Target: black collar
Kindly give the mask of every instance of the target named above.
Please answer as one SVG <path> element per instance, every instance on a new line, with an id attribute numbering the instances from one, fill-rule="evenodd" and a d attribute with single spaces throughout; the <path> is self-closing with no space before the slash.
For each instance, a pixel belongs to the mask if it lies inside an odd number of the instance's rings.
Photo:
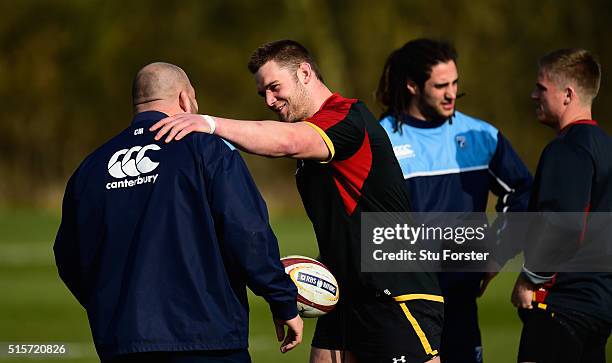
<path id="1" fill-rule="evenodd" d="M 413 117 L 409 115 L 402 115 L 402 122 L 412 127 L 425 129 L 430 128 L 436 128 L 442 125 L 452 118 L 435 121 L 424 120 Z"/>

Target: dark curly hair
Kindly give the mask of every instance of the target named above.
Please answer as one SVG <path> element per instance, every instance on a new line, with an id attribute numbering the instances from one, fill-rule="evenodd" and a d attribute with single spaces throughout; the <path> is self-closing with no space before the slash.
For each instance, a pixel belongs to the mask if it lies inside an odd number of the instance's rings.
<path id="1" fill-rule="evenodd" d="M 422 38 L 408 42 L 400 48 L 392 52 L 387 59 L 376 91 L 376 99 L 385 107 L 385 111 L 381 114 L 380 119 L 390 115 L 394 117 L 393 131 L 397 132 L 400 128 L 412 97 L 406 86 L 408 80 L 414 81 L 421 89 L 431 74 L 432 67 L 439 63 L 445 63 L 451 61 L 457 62 L 457 53 L 453 46 L 446 42 Z"/>

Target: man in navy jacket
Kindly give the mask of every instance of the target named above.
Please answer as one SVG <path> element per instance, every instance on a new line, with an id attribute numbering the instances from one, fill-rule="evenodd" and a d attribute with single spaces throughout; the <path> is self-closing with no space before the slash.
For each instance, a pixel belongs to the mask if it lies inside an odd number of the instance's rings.
<path id="1" fill-rule="evenodd" d="M 285 338 L 280 351 L 286 352 L 301 342 L 302 322 L 296 312 L 296 289 L 280 263 L 277 241 L 269 225 L 266 207 L 238 151 L 221 139 L 205 134 L 194 134 L 177 143 L 167 144 L 154 141 L 154 134 L 148 131 L 152 124 L 170 115 L 197 112 L 195 92 L 183 70 L 168 63 L 152 63 L 138 72 L 133 84 L 134 119 L 131 125 L 87 157 L 70 179 L 64 196 L 62 222 L 57 235 L 54 249 L 59 275 L 87 312 L 96 349 L 102 360 L 148 360 L 214 362 L 249 362 L 248 345 L 248 304 L 246 286 L 269 303 L 274 318 L 279 341 Z M 284 324 L 289 328 L 285 337 Z"/>

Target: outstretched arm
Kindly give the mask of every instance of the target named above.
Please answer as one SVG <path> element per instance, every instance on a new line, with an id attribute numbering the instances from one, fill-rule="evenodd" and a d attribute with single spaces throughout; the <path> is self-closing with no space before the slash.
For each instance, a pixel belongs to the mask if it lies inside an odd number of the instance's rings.
<path id="1" fill-rule="evenodd" d="M 215 128 L 214 134 L 226 139 L 239 148 L 247 152 L 264 156 L 275 157 L 290 157 L 298 159 L 329 160 L 330 152 L 319 132 L 308 124 L 303 122 L 289 123 L 274 121 L 253 121 L 237 120 L 214 117 Z M 157 131 L 156 141 L 165 137 L 165 143 L 174 140 L 179 140 L 191 132 L 198 132 L 211 133 L 210 125 L 202 115 L 184 113 L 162 119 L 151 127 L 151 131 Z"/>

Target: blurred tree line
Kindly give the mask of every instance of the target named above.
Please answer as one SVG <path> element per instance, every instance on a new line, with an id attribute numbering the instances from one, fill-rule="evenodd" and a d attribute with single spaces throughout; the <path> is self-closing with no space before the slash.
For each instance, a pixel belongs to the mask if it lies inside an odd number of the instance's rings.
<path id="1" fill-rule="evenodd" d="M 612 2 L 603 0 L 579 1 L 550 0 L 532 1 L 477 0 L 381 1 L 349 1 L 298 0 L 276 1 L 220 0 L 185 0 L 178 2 L 158 0 L 104 1 L 97 0 L 1 0 L 0 5 L 0 92 L 2 101 L 0 131 L 0 206 L 43 206 L 58 208 L 67 178 L 82 159 L 99 145 L 126 127 L 131 119 L 131 79 L 140 67 L 154 61 L 167 61 L 181 66 L 190 76 L 197 92 L 201 113 L 251 119 L 273 117 L 256 94 L 252 77 L 245 67 L 252 50 L 264 42 L 286 38 L 301 41 L 313 52 L 331 89 L 364 100 L 377 116 L 382 110 L 372 97 L 385 60 L 390 52 L 411 39 L 423 36 L 450 40 L 459 50 L 460 91 L 468 93 L 457 105 L 461 110 L 490 122 L 502 130 L 533 171 L 543 146 L 555 135 L 535 120 L 529 94 L 534 84 L 536 60 L 547 51 L 563 47 L 584 47 L 596 54 L 603 66 L 602 88 L 594 108 L 594 115 L 606 129 L 611 130 L 612 114 L 604 105 L 612 103 L 612 87 L 609 81 L 612 70 L 612 48 L 608 44 L 612 21 Z M 247 162 L 266 198 L 274 210 L 300 208 L 293 183 L 294 161 L 247 156 Z"/>

